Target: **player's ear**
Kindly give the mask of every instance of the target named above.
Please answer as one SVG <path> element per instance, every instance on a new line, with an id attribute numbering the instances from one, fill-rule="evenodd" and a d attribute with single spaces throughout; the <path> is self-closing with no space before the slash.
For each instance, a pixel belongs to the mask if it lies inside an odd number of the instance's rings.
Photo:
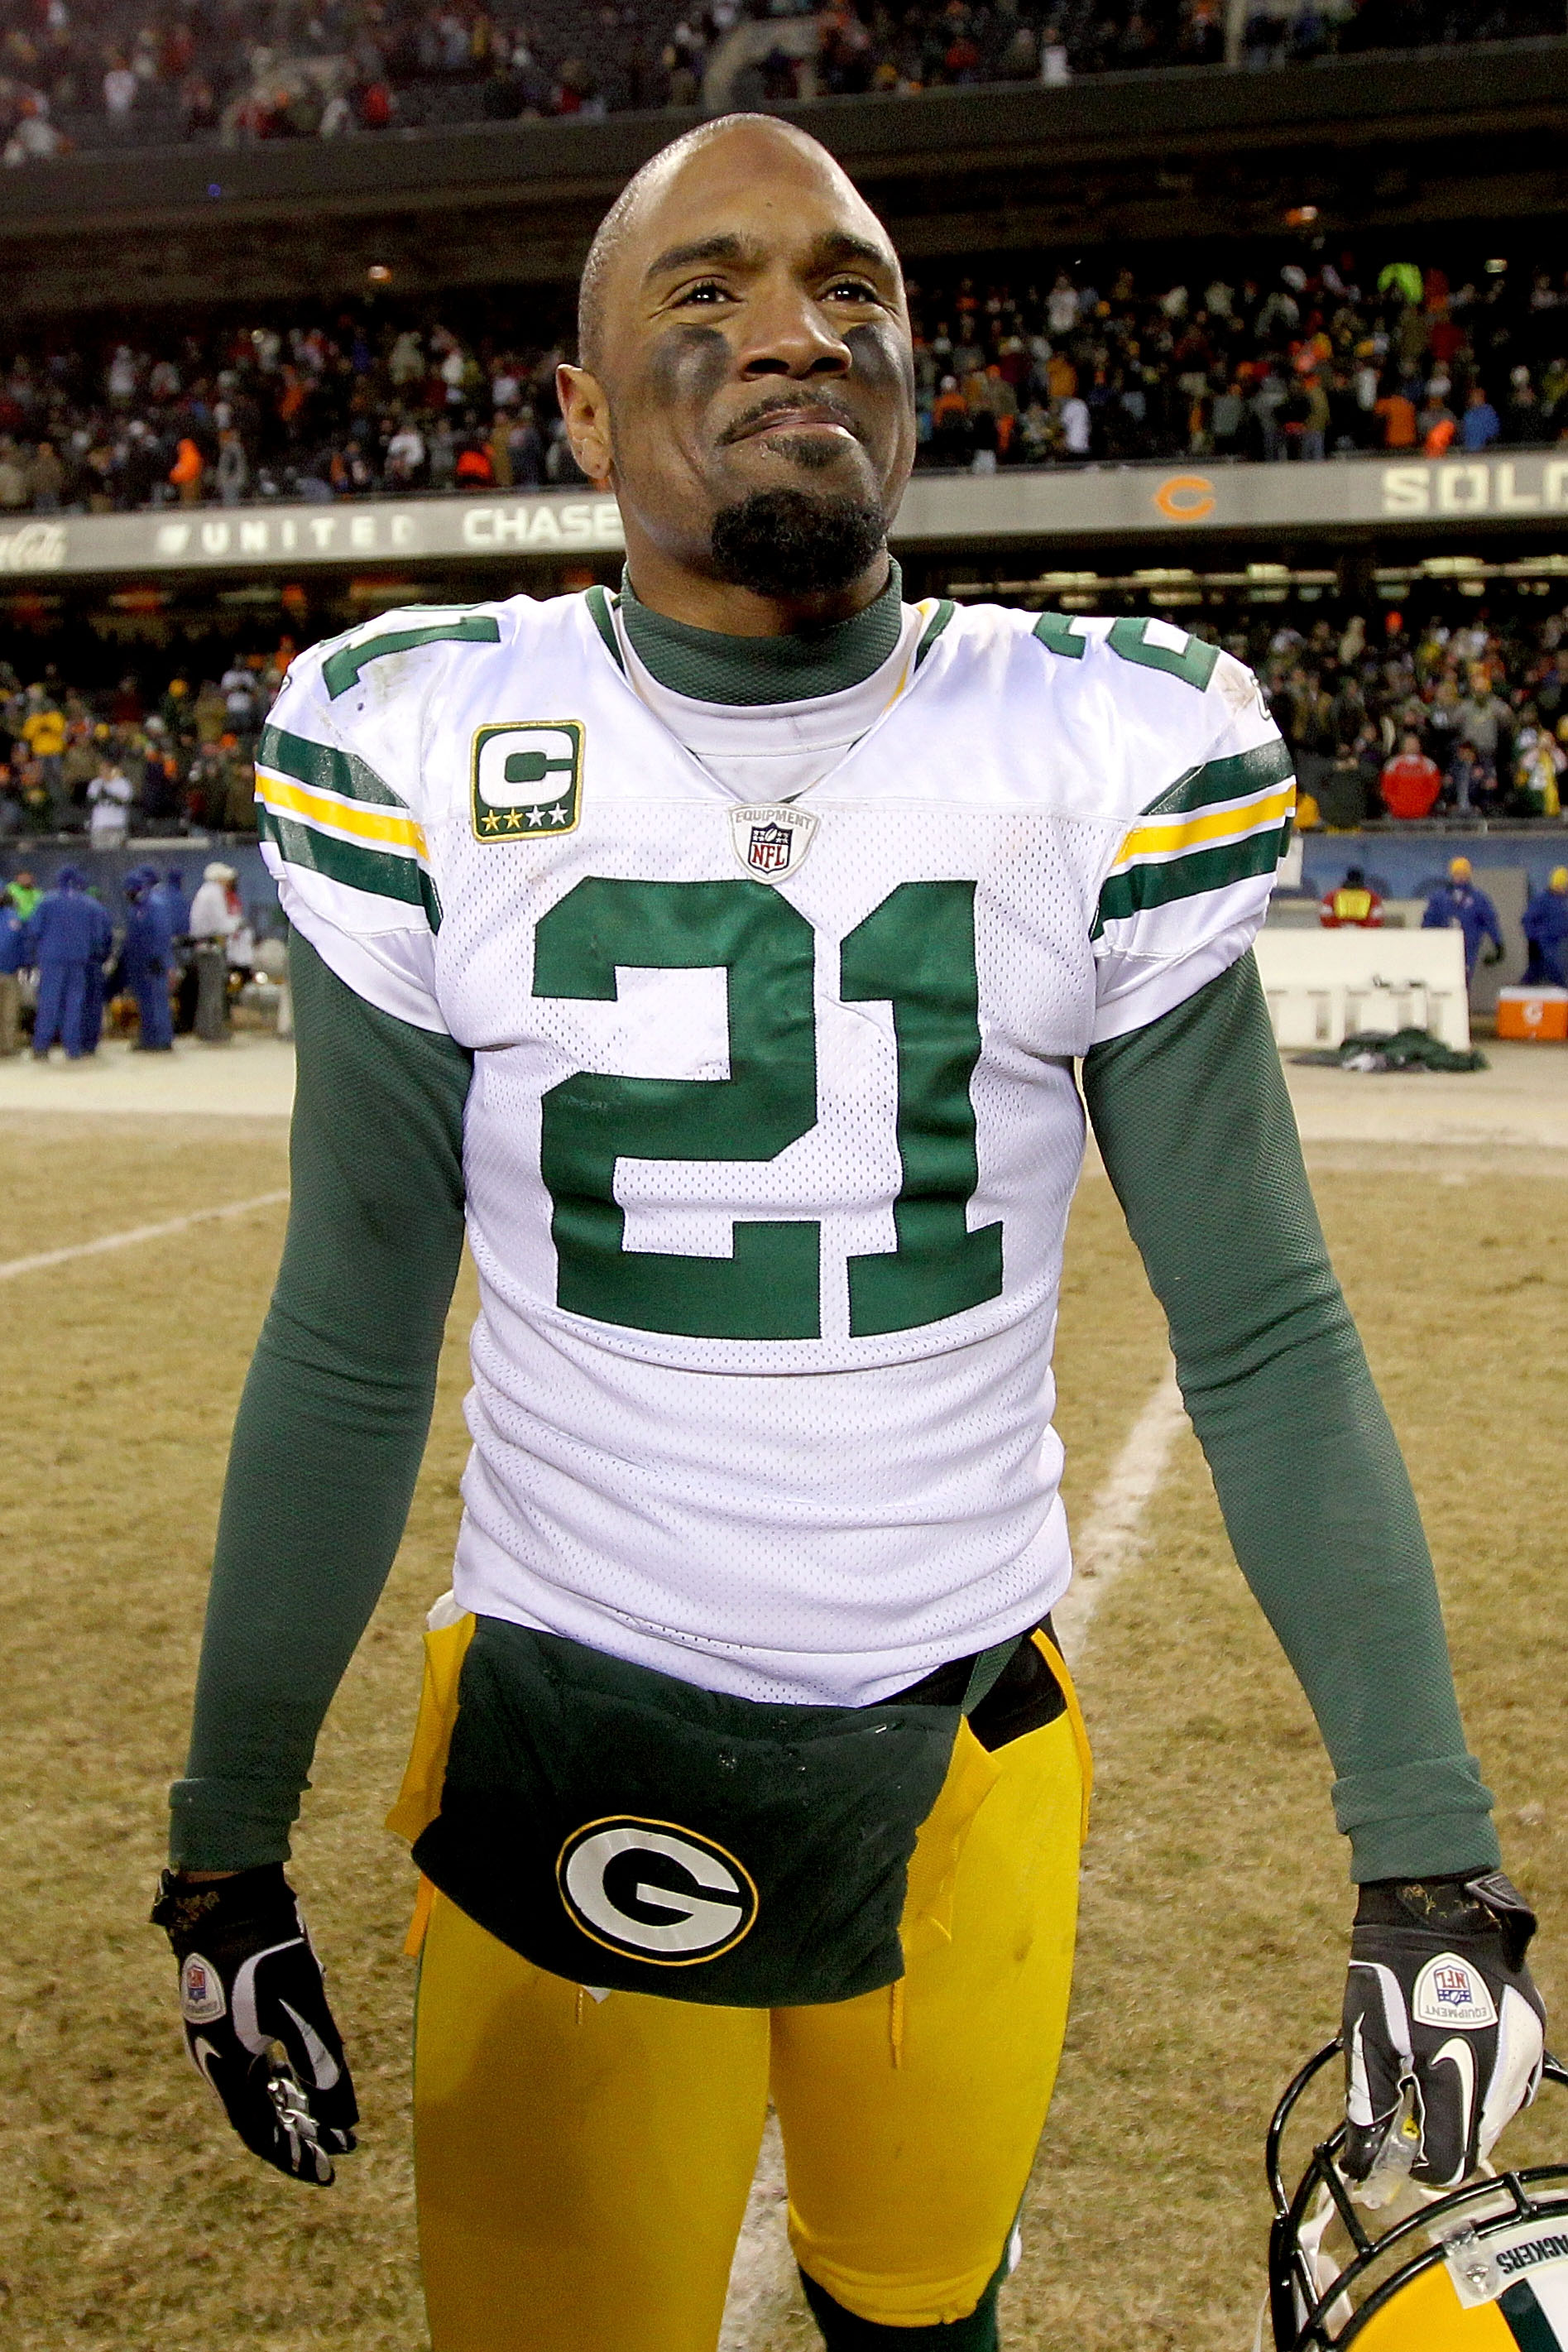
<path id="1" fill-rule="evenodd" d="M 610 481 L 612 460 L 608 398 L 598 378 L 587 368 L 562 362 L 558 366 L 556 376 L 558 397 L 574 457 L 580 467 L 596 485 L 603 487 Z"/>

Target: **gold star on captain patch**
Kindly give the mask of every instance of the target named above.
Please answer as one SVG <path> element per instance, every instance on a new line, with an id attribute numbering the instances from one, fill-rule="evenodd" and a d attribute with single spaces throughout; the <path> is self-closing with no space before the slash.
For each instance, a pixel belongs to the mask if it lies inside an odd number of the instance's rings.
<path id="1" fill-rule="evenodd" d="M 484 832 L 493 835 L 499 831 L 501 823 L 499 815 L 493 810 L 486 813 L 482 822 Z"/>

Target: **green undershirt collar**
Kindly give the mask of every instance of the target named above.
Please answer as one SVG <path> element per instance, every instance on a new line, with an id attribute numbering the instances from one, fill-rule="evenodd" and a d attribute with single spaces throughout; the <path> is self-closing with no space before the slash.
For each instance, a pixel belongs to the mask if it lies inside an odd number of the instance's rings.
<path id="1" fill-rule="evenodd" d="M 859 686 L 893 656 L 903 623 L 901 571 L 894 560 L 885 588 L 873 603 L 850 618 L 808 634 L 765 637 L 740 636 L 701 629 L 663 615 L 639 601 L 624 573 L 618 607 L 626 634 L 638 657 L 662 687 L 688 698 L 734 707 L 752 707 L 819 698 Z"/>

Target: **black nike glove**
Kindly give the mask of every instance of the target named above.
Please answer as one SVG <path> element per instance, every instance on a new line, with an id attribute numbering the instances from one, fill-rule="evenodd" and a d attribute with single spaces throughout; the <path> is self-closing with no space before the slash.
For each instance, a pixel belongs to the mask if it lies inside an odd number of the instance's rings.
<path id="1" fill-rule="evenodd" d="M 1523 1959 L 1536 1924 L 1532 1911 L 1501 1872 L 1367 1884 L 1360 1891 L 1343 2008 L 1347 2133 L 1340 2168 L 1351 2180 L 1366 2180 L 1402 2119 L 1414 2142 L 1413 2177 L 1432 2186 L 1454 2187 L 1484 2161 L 1507 2122 L 1536 2095 L 1543 2054 L 1544 2009 Z"/>
<path id="2" fill-rule="evenodd" d="M 249 2149 L 282 2172 L 313 2184 L 329 2185 L 334 2178 L 332 2157 L 353 2149 L 358 2110 L 341 2040 L 328 2002 L 321 1969 L 281 1865 L 274 1863 L 218 1880 L 196 1882 L 165 1870 L 151 1921 L 166 1929 L 180 1969 L 181 2011 L 191 2057 L 219 2098 L 234 2128 Z"/>

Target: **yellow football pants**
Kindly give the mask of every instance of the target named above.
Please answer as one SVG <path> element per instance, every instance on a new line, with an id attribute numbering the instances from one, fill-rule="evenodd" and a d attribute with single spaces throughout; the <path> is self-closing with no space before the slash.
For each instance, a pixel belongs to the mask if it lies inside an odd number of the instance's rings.
<path id="1" fill-rule="evenodd" d="M 429 1907 L 418 2000 L 414 2095 L 420 2236 L 433 2352 L 713 2352 L 770 2094 L 780 2121 L 788 2172 L 790 2241 L 802 2268 L 838 2302 L 865 2319 L 910 2327 L 967 2316 L 999 2263 L 1023 2193 L 1051 2097 L 1067 2013 L 1089 1760 L 1075 1700 L 1067 1715 L 989 1755 L 963 1726 L 946 1780 L 915 1848 L 902 1927 L 907 1971 L 899 1985 L 839 2003 L 761 2012 L 616 1991 L 603 2000 L 518 1958 L 439 1894 Z"/>

